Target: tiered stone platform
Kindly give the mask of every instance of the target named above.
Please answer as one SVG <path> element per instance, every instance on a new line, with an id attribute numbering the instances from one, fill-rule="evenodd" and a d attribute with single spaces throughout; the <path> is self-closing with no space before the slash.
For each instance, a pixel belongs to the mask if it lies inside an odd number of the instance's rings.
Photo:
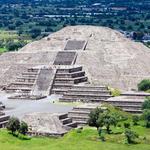
<path id="1" fill-rule="evenodd" d="M 39 73 L 39 69 L 30 68 L 28 69 L 24 72 L 20 75 L 22 76 L 17 77 L 16 81 L 15 82 L 10 84 L 6 89 L 5 91 L 11 93 L 15 93 L 15 92 L 23 94 L 29 94 L 31 91 L 37 77 Z"/>
<path id="2" fill-rule="evenodd" d="M 9 99 L 28 99 L 37 100 L 45 97 L 50 94 L 51 89 L 53 82 L 53 78 L 54 80 L 56 70 L 51 68 L 30 68 L 25 72 L 23 72 L 21 77 L 17 77 L 16 82 L 12 83 L 6 88 L 6 92 L 17 93 L 17 95 L 11 96 L 10 95 Z"/>
<path id="3" fill-rule="evenodd" d="M 86 82 L 88 80 L 86 76 L 85 77 L 85 72 L 81 69 L 84 69 L 80 66 L 69 66 L 67 67 L 62 67 L 57 69 L 53 84 L 52 93 L 58 94 L 62 94 L 68 91 L 74 84 L 78 84 L 84 82 Z"/>
<path id="4" fill-rule="evenodd" d="M 72 86 L 71 89 L 70 89 L 65 93 L 64 93 L 62 98 L 60 98 L 60 101 L 63 102 L 81 102 L 92 103 L 90 102 L 95 103 L 100 103 L 107 99 L 111 97 L 111 96 L 110 92 L 106 86 L 99 86 L 83 85 L 75 85 L 77 86 Z"/>
<path id="5" fill-rule="evenodd" d="M 127 112 L 137 114 L 135 113 L 139 114 L 142 113 L 142 105 L 145 99 L 144 92 L 143 94 L 137 93 L 139 94 L 131 94 L 126 96 L 122 96 L 114 97 L 110 98 L 105 101 L 106 102 L 120 108 L 125 111 Z M 147 95 L 146 92 L 145 94 Z M 138 96 L 141 95 L 143 96 Z"/>

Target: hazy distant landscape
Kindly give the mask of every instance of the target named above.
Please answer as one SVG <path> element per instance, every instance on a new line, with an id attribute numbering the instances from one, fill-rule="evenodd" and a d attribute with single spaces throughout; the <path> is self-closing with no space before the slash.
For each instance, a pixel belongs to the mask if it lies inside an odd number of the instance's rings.
<path id="1" fill-rule="evenodd" d="M 104 26 L 119 30 L 126 35 L 126 36 L 135 40 L 144 42 L 148 46 L 150 43 L 150 11 L 150 2 L 147 0 L 140 1 L 140 0 L 104 0 L 103 1 L 99 0 L 44 0 L 40 1 L 36 0 L 0 0 L 0 52 L 6 51 L 16 50 L 29 42 L 43 37 L 48 35 L 49 33 L 57 31 L 62 28 L 69 25 L 89 25 Z M 9 38 L 12 33 L 14 38 Z"/>

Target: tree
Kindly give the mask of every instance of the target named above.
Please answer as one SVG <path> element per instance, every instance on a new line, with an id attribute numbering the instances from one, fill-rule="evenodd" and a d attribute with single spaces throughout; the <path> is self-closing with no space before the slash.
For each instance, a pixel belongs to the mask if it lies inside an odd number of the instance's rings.
<path id="1" fill-rule="evenodd" d="M 12 51 L 17 50 L 25 45 L 26 44 L 22 41 L 18 42 L 11 41 L 7 42 L 6 47 L 9 51 Z"/>
<path id="2" fill-rule="evenodd" d="M 20 126 L 20 122 L 18 118 L 12 117 L 9 119 L 9 121 L 7 125 L 7 130 L 11 131 L 14 136 L 14 134 L 15 132 L 19 130 Z"/>
<path id="3" fill-rule="evenodd" d="M 150 128 L 150 109 L 145 109 L 143 113 L 143 118 L 145 119 L 146 123 L 146 127 L 149 128 Z"/>
<path id="4" fill-rule="evenodd" d="M 100 116 L 103 112 L 103 110 L 102 109 L 97 107 L 97 108 L 90 112 L 89 117 L 88 123 L 90 127 L 91 126 L 98 128 L 97 129 L 97 131 L 100 126 L 99 121 L 98 123 L 99 114 Z"/>
<path id="5" fill-rule="evenodd" d="M 99 116 L 98 121 L 97 121 L 99 125 L 104 126 L 105 126 L 108 134 L 110 134 L 110 130 L 111 132 L 110 127 L 112 125 L 116 126 L 117 124 L 117 120 L 114 114 L 112 113 L 108 110 L 104 112 L 100 115 Z"/>
<path id="6" fill-rule="evenodd" d="M 146 91 L 150 89 L 150 79 L 145 79 L 141 81 L 138 85 L 138 90 L 141 91 Z"/>
<path id="7" fill-rule="evenodd" d="M 142 103 L 142 107 L 143 111 L 145 109 L 150 109 L 150 97 L 146 97 L 146 98 L 143 104 Z"/>
<path id="8" fill-rule="evenodd" d="M 133 125 L 138 125 L 138 121 L 140 120 L 139 116 L 135 115 L 132 117 Z"/>
<path id="9" fill-rule="evenodd" d="M 20 133 L 24 135 L 26 135 L 28 131 L 28 127 L 27 122 L 26 124 L 23 120 L 20 125 L 19 132 Z"/>
<path id="10" fill-rule="evenodd" d="M 126 129 L 125 132 L 125 136 L 127 140 L 127 141 L 129 144 L 134 143 L 134 141 L 137 137 L 138 139 L 138 134 L 136 132 L 129 130 L 131 129 Z"/>
<path id="11" fill-rule="evenodd" d="M 35 27 L 31 29 L 30 32 L 32 38 L 34 38 L 38 37 L 41 33 L 41 29 L 39 28 Z"/>

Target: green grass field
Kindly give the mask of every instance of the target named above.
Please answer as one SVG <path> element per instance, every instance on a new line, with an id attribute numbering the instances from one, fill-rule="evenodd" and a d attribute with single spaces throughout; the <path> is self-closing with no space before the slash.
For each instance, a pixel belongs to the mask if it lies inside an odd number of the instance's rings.
<path id="1" fill-rule="evenodd" d="M 134 129 L 140 136 L 138 141 L 140 141 L 140 144 L 136 144 L 130 145 L 125 144 L 125 139 L 124 134 L 119 132 L 123 129 L 122 128 L 113 130 L 114 134 L 106 135 L 106 142 L 101 142 L 98 137 L 97 130 L 94 128 L 85 128 L 81 133 L 77 133 L 77 130 L 73 130 L 67 134 L 63 137 L 59 138 L 48 138 L 44 137 L 36 138 L 32 138 L 27 140 L 23 140 L 13 136 L 10 134 L 5 130 L 0 130 L 0 150 L 78 150 L 128 150 L 150 150 L 150 129 L 145 129 L 144 127 L 140 126 L 135 126 Z M 143 140 L 144 136 L 146 140 Z"/>

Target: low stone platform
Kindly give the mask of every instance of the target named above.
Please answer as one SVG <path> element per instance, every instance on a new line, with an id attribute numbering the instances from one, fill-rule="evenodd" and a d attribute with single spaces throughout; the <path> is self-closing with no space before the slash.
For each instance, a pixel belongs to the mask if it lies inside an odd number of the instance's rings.
<path id="1" fill-rule="evenodd" d="M 63 127 L 62 121 L 61 123 L 59 116 L 60 114 L 41 113 L 31 113 L 33 114 L 28 114 L 24 116 L 23 120 L 28 124 L 29 128 L 29 134 L 35 136 L 63 136 L 66 132 L 67 134 L 67 130 Z"/>
<path id="2" fill-rule="evenodd" d="M 127 112 L 131 113 L 138 114 L 142 113 L 142 105 L 144 101 L 145 97 L 135 96 L 136 95 L 132 96 L 134 95 L 130 96 L 122 96 L 114 97 L 110 98 L 105 101 L 106 102 L 114 106 L 118 107 Z"/>
<path id="3" fill-rule="evenodd" d="M 26 100 L 38 100 L 46 98 L 46 96 L 40 95 L 15 95 L 13 96 L 9 96 L 8 99 L 13 99 Z"/>

